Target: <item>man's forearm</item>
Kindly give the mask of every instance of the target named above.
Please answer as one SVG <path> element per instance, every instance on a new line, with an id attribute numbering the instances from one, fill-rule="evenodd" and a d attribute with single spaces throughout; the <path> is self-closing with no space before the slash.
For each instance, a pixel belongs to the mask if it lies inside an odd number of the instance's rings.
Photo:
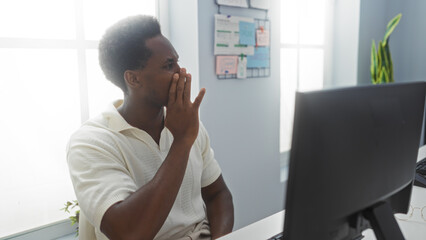
<path id="1" fill-rule="evenodd" d="M 234 221 L 234 212 L 233 205 L 232 196 L 228 190 L 224 190 L 219 193 L 211 199 L 206 202 L 207 216 L 209 221 L 211 234 L 213 239 L 218 238 L 231 232 L 233 227 Z"/>

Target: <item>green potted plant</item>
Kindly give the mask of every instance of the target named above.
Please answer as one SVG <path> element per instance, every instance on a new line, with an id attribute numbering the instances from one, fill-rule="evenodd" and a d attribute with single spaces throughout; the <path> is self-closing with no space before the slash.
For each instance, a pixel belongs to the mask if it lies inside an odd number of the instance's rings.
<path id="1" fill-rule="evenodd" d="M 66 206 L 60 210 L 62 210 L 70 214 L 72 215 L 68 218 L 71 220 L 71 225 L 77 224 L 78 225 L 79 221 L 79 217 L 80 213 L 79 205 L 77 200 L 73 200 L 72 202 L 68 201 L 64 204 Z M 70 212 L 70 210 L 72 210 L 77 207 L 77 211 L 76 209 L 73 216 Z M 78 236 L 78 226 L 77 225 L 77 229 L 76 235 Z"/>
<path id="2" fill-rule="evenodd" d="M 371 69 L 370 67 L 371 75 L 371 80 L 373 84 L 377 84 L 388 83 L 394 82 L 393 71 L 393 64 L 391 54 L 389 48 L 389 38 L 391 34 L 400 21 L 402 14 L 399 14 L 389 21 L 383 40 L 378 43 L 378 47 L 376 51 L 376 45 L 374 40 L 372 41 L 371 52 Z"/>

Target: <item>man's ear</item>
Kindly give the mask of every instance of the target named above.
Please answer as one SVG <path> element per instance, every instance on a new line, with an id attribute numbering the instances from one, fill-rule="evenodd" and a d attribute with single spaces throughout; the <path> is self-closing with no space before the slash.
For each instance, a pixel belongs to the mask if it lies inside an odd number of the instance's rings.
<path id="1" fill-rule="evenodd" d="M 142 86 L 142 82 L 137 71 L 138 70 L 126 70 L 124 73 L 124 78 L 126 83 L 128 87 L 128 88 L 133 89 L 139 88 Z"/>

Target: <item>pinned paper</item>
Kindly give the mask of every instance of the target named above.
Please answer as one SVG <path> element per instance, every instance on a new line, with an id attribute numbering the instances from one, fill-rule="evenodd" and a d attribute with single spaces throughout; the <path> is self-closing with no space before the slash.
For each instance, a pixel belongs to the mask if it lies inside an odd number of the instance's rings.
<path id="1" fill-rule="evenodd" d="M 250 56 L 251 55 L 247 56 L 247 68 L 265 68 L 269 67 L 270 55 L 269 51 L 269 47 L 256 47 L 254 51 L 254 55 Z"/>
<path id="2" fill-rule="evenodd" d="M 247 0 L 217 0 L 217 4 L 221 5 L 234 6 L 239 7 L 243 7 L 247 8 L 248 7 Z"/>
<path id="3" fill-rule="evenodd" d="M 237 61 L 238 56 L 217 56 L 216 59 L 216 74 L 219 75 L 232 74 L 236 74 L 237 72 L 237 65 L 238 59 Z"/>
<path id="4" fill-rule="evenodd" d="M 241 21 L 250 23 L 250 22 L 254 24 L 254 18 L 249 18 L 237 17 L 233 16 L 216 14 L 215 17 L 215 22 L 214 55 L 237 55 L 241 54 L 248 55 L 254 55 L 254 46 L 250 46 L 245 44 L 241 44 L 240 41 L 239 24 Z"/>
<path id="5" fill-rule="evenodd" d="M 242 55 L 238 57 L 237 78 L 246 78 L 247 76 L 247 57 L 246 57 L 243 55 Z"/>
<path id="6" fill-rule="evenodd" d="M 252 22 L 248 22 L 240 21 L 239 24 L 239 36 L 240 40 L 239 43 L 242 44 L 255 46 L 255 24 Z"/>
<path id="7" fill-rule="evenodd" d="M 265 9 L 269 9 L 270 7 L 270 0 L 250 0 L 250 7 L 254 8 Z"/>
<path id="8" fill-rule="evenodd" d="M 267 30 L 263 30 L 263 28 L 261 29 L 256 30 L 256 46 L 269 46 L 269 42 L 270 38 L 269 31 Z"/>

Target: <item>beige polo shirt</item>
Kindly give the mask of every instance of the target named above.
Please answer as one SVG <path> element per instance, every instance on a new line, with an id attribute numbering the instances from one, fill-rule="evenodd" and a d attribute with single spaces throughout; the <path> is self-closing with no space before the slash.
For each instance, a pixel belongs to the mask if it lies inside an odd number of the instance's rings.
<path id="1" fill-rule="evenodd" d="M 159 146 L 146 131 L 130 126 L 115 109 L 122 104 L 122 99 L 114 103 L 98 117 L 86 122 L 72 135 L 67 148 L 67 158 L 70 174 L 81 211 L 79 228 L 80 234 L 80 239 L 108 239 L 105 235 L 100 232 L 100 224 L 103 216 L 107 209 L 115 203 L 123 200 L 150 181 L 154 176 L 169 152 L 173 139 L 171 132 L 165 127 L 161 133 Z M 201 188 L 210 185 L 220 176 L 221 171 L 211 148 L 208 135 L 201 123 L 199 133 L 190 152 L 187 168 L 182 184 L 170 213 L 155 239 L 176 239 L 189 234 L 196 224 L 206 219 L 205 207 L 201 194 Z"/>

